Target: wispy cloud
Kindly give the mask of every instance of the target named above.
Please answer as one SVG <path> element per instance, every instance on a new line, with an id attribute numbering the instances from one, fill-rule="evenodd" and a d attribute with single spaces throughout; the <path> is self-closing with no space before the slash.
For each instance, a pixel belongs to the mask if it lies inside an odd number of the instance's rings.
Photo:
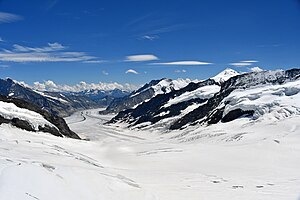
<path id="1" fill-rule="evenodd" d="M 10 23 L 21 20 L 24 18 L 20 16 L 15 14 L 3 12 L 0 12 L 0 24 L 3 23 Z"/>
<path id="2" fill-rule="evenodd" d="M 178 73 L 184 73 L 188 72 L 184 69 L 180 70 L 176 70 L 173 72 Z"/>
<path id="3" fill-rule="evenodd" d="M 3 69 L 9 68 L 11 66 L 7 65 L 4 65 L 0 64 L 0 68 Z"/>
<path id="4" fill-rule="evenodd" d="M 102 74 L 107 76 L 108 75 L 110 74 L 106 71 L 104 70 L 103 69 Z"/>
<path id="5" fill-rule="evenodd" d="M 0 37 L 0 42 L 4 42 L 5 41 L 1 38 L 3 37 Z"/>
<path id="6" fill-rule="evenodd" d="M 155 63 L 151 63 L 151 65 L 182 65 L 191 66 L 195 65 L 193 66 L 202 65 L 209 65 L 213 64 L 213 63 L 198 61 L 177 61 L 173 62 L 167 62 Z"/>
<path id="7" fill-rule="evenodd" d="M 160 38 L 160 35 L 166 33 L 173 32 L 194 27 L 196 26 L 192 24 L 178 23 L 178 17 L 177 15 L 173 13 L 169 13 L 165 12 L 166 13 L 151 12 L 153 13 L 148 13 L 135 19 L 134 19 L 125 25 L 126 30 L 129 30 L 132 34 L 133 32 L 133 36 L 138 38 L 139 39 L 145 39 L 152 40 Z M 155 36 L 155 38 L 151 38 L 154 36 Z M 147 36 L 144 38 L 142 37 Z"/>
<path id="8" fill-rule="evenodd" d="M 243 63 L 258 63 L 260 61 L 254 60 L 246 60 L 242 61 L 239 62 Z"/>
<path id="9" fill-rule="evenodd" d="M 229 65 L 236 67 L 240 67 L 251 66 L 252 64 L 253 63 L 239 62 L 237 63 L 230 63 Z"/>
<path id="10" fill-rule="evenodd" d="M 283 46 L 283 44 L 259 44 L 261 45 L 257 45 L 257 47 L 262 48 L 275 48 Z"/>
<path id="11" fill-rule="evenodd" d="M 145 35 L 141 37 L 142 40 L 146 40 L 153 41 L 160 38 L 158 37 L 160 36 L 152 35 Z"/>
<path id="12" fill-rule="evenodd" d="M 88 61 L 83 61 L 83 63 L 96 64 L 106 63 L 108 61 L 104 60 L 86 60 Z"/>
<path id="13" fill-rule="evenodd" d="M 48 46 L 44 47 L 29 47 L 23 46 L 16 44 L 13 45 L 14 49 L 14 51 L 19 52 L 41 52 L 39 53 L 43 52 L 47 52 L 58 51 L 66 49 L 67 47 L 64 46 L 56 42 L 54 43 L 48 43 Z"/>
<path id="14" fill-rule="evenodd" d="M 245 61 L 240 61 L 233 63 L 228 64 L 235 67 L 243 67 L 252 66 L 254 64 L 260 62 L 256 60 L 243 60 Z"/>
<path id="15" fill-rule="evenodd" d="M 182 29 L 184 29 L 189 26 L 188 25 L 182 24 L 175 24 L 171 25 L 163 26 L 156 28 L 155 28 L 144 33 L 150 35 L 155 35 L 165 33 L 181 30 Z"/>
<path id="16" fill-rule="evenodd" d="M 48 43 L 48 46 L 42 47 L 32 47 L 22 46 L 17 44 L 13 45 L 13 50 L 7 50 L 7 49 L 0 51 L 0 61 L 5 62 L 15 62 L 19 63 L 32 62 L 86 62 L 88 61 L 93 62 L 97 62 L 99 59 L 96 57 L 87 55 L 85 52 L 65 51 L 68 48 L 58 43 Z"/>
<path id="17" fill-rule="evenodd" d="M 135 55 L 127 56 L 125 61 L 134 62 L 152 61 L 160 59 L 157 56 L 149 54 L 145 54 L 143 55 Z"/>
<path id="18" fill-rule="evenodd" d="M 130 69 L 125 72 L 127 74 L 131 73 L 132 74 L 139 74 L 136 70 Z"/>
<path id="19" fill-rule="evenodd" d="M 132 20 L 126 24 L 126 27 L 135 27 L 142 23 L 148 19 L 150 19 L 153 15 L 153 13 L 148 13 L 144 15 L 139 17 Z"/>
<path id="20" fill-rule="evenodd" d="M 49 2 L 46 6 L 46 10 L 51 10 L 54 6 L 55 8 L 56 4 L 61 0 L 53 0 L 49 1 Z"/>

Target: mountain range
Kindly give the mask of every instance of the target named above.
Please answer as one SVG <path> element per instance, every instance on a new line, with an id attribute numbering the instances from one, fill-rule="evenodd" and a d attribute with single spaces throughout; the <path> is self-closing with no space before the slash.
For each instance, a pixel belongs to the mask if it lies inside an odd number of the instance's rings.
<path id="1" fill-rule="evenodd" d="M 58 116 L 65 117 L 77 111 L 82 110 L 94 108 L 105 107 L 115 98 L 122 97 L 129 94 L 129 92 L 117 89 L 109 91 L 99 90 L 89 90 L 78 92 L 60 92 L 40 91 L 34 90 L 13 80 L 8 78 L 9 79 L 0 79 L 0 95 L 11 97 L 29 102 L 38 106 L 48 111 L 53 114 Z"/>
<path id="2" fill-rule="evenodd" d="M 178 79 L 174 80 L 165 78 L 158 80 L 153 80 L 143 86 L 142 87 L 126 96 L 119 98 L 114 99 L 108 106 L 105 110 L 100 112 L 100 114 L 117 113 L 124 110 L 133 108 L 143 103 L 160 94 L 165 94 L 170 92 L 174 90 L 178 90 L 188 85 L 191 81 L 190 79 Z"/>
<path id="3" fill-rule="evenodd" d="M 34 90 L 10 79 L 0 79 L 0 85 L 1 103 L 5 112 L 0 113 L 1 123 L 8 123 L 21 128 L 36 131 L 50 132 L 55 135 L 79 138 L 76 134 L 69 130 L 62 118 L 80 110 L 104 107 L 108 107 L 99 114 L 116 114 L 108 123 L 139 129 L 158 129 L 166 131 L 183 129 L 197 125 L 204 126 L 220 123 L 226 123 L 241 118 L 247 118 L 253 122 L 267 118 L 276 120 L 300 114 L 300 69 L 252 72 L 248 73 L 239 73 L 231 69 L 226 69 L 215 76 L 206 80 L 179 79 L 175 80 L 167 79 L 153 80 L 143 86 L 139 89 L 130 93 L 118 89 L 110 91 L 89 90 L 78 92 L 61 92 L 39 91 Z M 18 118 L 6 113 L 10 110 L 6 103 L 12 103 L 19 108 L 30 110 L 41 115 L 47 122 L 36 125 L 28 119 Z"/>
<path id="4" fill-rule="evenodd" d="M 190 126 L 197 125 L 209 125 L 219 123 L 224 123 L 235 120 L 239 118 L 248 118 L 253 121 L 262 119 L 266 116 L 277 119 L 288 117 L 300 113 L 300 99 L 299 95 L 300 87 L 300 69 L 253 72 L 240 74 L 231 69 L 227 69 L 216 76 L 209 79 L 197 82 L 190 82 L 187 86 L 161 94 L 154 96 L 149 100 L 139 104 L 135 107 L 121 111 L 108 123 L 113 124 L 124 124 L 129 127 L 146 129 L 155 128 L 161 128 L 167 130 L 183 129 Z"/>

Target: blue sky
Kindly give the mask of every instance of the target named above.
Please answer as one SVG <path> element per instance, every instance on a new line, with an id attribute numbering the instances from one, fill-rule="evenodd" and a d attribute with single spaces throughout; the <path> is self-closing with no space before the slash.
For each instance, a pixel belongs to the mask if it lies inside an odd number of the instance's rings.
<path id="1" fill-rule="evenodd" d="M 290 68 L 299 67 L 300 59 L 300 2 L 296 0 L 174 0 L 127 0 L 88 0 L 0 0 L 0 73 L 2 78 L 9 77 L 18 80 L 22 80 L 30 84 L 36 81 L 52 80 L 60 84 L 74 84 L 80 81 L 93 82 L 113 82 L 141 84 L 153 79 L 165 77 L 171 78 L 186 77 L 193 79 L 203 79 L 211 76 L 228 67 L 241 71 L 246 71 L 255 66 L 265 69 Z"/>

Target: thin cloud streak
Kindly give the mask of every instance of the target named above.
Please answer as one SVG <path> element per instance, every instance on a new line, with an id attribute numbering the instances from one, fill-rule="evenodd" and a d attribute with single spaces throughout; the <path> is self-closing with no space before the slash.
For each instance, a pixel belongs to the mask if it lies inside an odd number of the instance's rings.
<path id="1" fill-rule="evenodd" d="M 11 67 L 8 65 L 0 65 L 1 70 L 2 69 L 5 69 Z"/>
<path id="2" fill-rule="evenodd" d="M 153 41 L 159 39 L 159 36 L 153 35 L 154 36 L 150 35 L 145 35 L 141 37 L 142 40 L 146 40 Z"/>
<path id="3" fill-rule="evenodd" d="M 5 62 L 14 62 L 18 63 L 35 62 L 88 62 L 88 61 L 93 63 L 99 61 L 98 57 L 88 55 L 84 52 L 80 52 L 64 51 L 67 47 L 64 46 L 58 43 L 48 43 L 48 46 L 42 47 L 30 47 L 22 46 L 17 44 L 13 45 L 13 50 L 4 50 L 0 51 L 0 61 Z"/>
<path id="4" fill-rule="evenodd" d="M 52 9 L 52 8 L 56 6 L 56 4 L 61 0 L 53 0 L 47 5 L 46 10 L 48 11 Z"/>
<path id="5" fill-rule="evenodd" d="M 184 73 L 188 72 L 184 69 L 182 70 L 176 70 L 173 72 L 178 73 Z"/>
<path id="6" fill-rule="evenodd" d="M 3 12 L 0 12 L 0 24 L 3 23 L 11 23 L 16 21 L 23 20 L 23 17 L 15 14 Z"/>
<path id="7" fill-rule="evenodd" d="M 104 60 L 89 60 L 87 61 L 83 61 L 83 63 L 96 64 L 106 63 L 108 61 Z"/>
<path id="8" fill-rule="evenodd" d="M 245 63 L 241 62 L 239 63 L 230 63 L 229 65 L 236 67 L 240 67 L 251 66 L 252 64 L 253 63 L 249 63 L 243 62 Z"/>
<path id="9" fill-rule="evenodd" d="M 198 61 L 177 61 L 173 62 L 169 62 L 155 63 L 153 63 L 149 64 L 152 65 L 185 65 L 190 66 L 205 65 L 209 65 L 213 64 L 213 63 Z"/>
<path id="10" fill-rule="evenodd" d="M 108 76 L 110 74 L 106 71 L 104 70 L 103 69 L 102 74 Z"/>
<path id="11" fill-rule="evenodd" d="M 247 60 L 243 61 L 240 61 L 240 63 L 258 63 L 260 61 L 254 60 Z"/>
<path id="12" fill-rule="evenodd" d="M 130 69 L 125 72 L 127 74 L 139 74 L 136 70 Z"/>
<path id="13" fill-rule="evenodd" d="M 135 55 L 127 56 L 125 61 L 130 62 L 139 62 L 150 61 L 159 60 L 159 58 L 157 56 L 149 54 L 145 54 L 143 55 Z"/>
<path id="14" fill-rule="evenodd" d="M 58 51 L 66 49 L 67 47 L 64 46 L 58 43 L 48 43 L 48 46 L 47 47 L 35 48 L 23 46 L 16 44 L 13 45 L 14 49 L 14 51 L 23 52 L 31 52 L 29 51 L 38 52 L 45 52 Z"/>

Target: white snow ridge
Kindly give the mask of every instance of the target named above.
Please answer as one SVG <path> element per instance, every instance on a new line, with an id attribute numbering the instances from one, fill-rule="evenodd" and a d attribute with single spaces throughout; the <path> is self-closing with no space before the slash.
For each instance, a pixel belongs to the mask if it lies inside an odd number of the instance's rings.
<path id="1" fill-rule="evenodd" d="M 0 116 L 6 119 L 8 119 L 10 120 L 14 118 L 18 118 L 22 120 L 24 120 L 30 123 L 35 130 L 39 130 L 38 129 L 39 126 L 43 127 L 46 125 L 48 125 L 52 127 L 56 127 L 41 116 L 41 115 L 35 112 L 25 109 L 17 107 L 16 105 L 12 103 L 8 103 L 0 101 Z"/>

